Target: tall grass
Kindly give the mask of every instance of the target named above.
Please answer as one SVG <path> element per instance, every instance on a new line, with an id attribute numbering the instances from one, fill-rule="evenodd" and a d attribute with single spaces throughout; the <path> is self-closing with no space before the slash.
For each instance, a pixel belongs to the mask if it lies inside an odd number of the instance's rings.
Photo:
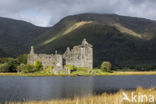
<path id="1" fill-rule="evenodd" d="M 105 93 L 101 95 L 93 96 L 85 97 L 81 98 L 67 99 L 58 100 L 44 101 L 38 101 L 22 102 L 7 102 L 4 104 L 156 104 L 156 99 L 155 101 L 156 95 L 156 89 L 145 89 L 139 88 L 135 91 L 129 91 L 120 90 L 119 92 L 112 94 Z M 140 103 L 136 102 L 130 102 L 121 100 L 123 99 L 123 92 L 126 93 L 129 98 L 131 98 L 131 96 L 132 92 L 136 95 L 147 95 L 149 98 L 149 95 L 153 95 L 154 97 L 154 103 L 146 102 L 145 98 L 144 101 Z M 137 99 L 138 101 L 138 96 Z"/>

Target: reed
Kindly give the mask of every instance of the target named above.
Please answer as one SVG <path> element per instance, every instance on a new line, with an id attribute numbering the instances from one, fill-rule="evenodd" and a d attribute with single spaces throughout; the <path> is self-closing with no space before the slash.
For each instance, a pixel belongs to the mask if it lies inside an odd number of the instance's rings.
<path id="1" fill-rule="evenodd" d="M 140 87 L 138 88 L 136 89 L 138 90 L 132 91 L 133 90 L 129 91 L 121 90 L 119 92 L 112 94 L 105 93 L 101 95 L 91 96 L 81 98 L 67 99 L 56 100 L 46 101 L 37 101 L 21 102 L 5 102 L 5 104 L 156 104 L 156 99 L 155 101 L 156 95 L 156 89 L 152 88 L 154 89 L 144 89 Z M 123 92 L 127 95 L 130 100 L 131 98 L 132 93 L 135 94 L 137 102 L 133 101 L 129 102 L 130 101 L 123 100 L 124 94 L 123 96 Z M 140 97 L 141 99 L 142 95 L 145 95 L 148 97 L 148 99 L 144 98 L 146 97 L 144 96 L 143 100 L 140 100 L 141 101 L 142 101 L 144 102 L 139 102 Z M 150 97 L 153 96 L 154 98 L 154 102 L 151 103 L 149 100 L 151 100 Z M 146 101 L 147 99 L 148 101 Z"/>

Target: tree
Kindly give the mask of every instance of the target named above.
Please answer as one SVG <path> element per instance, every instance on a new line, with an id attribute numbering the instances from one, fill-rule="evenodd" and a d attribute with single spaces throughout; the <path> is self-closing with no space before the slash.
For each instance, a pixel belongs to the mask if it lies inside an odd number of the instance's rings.
<path id="1" fill-rule="evenodd" d="M 0 72 L 10 72 L 9 66 L 10 67 L 8 64 L 9 63 L 3 63 L 5 64 L 0 64 Z"/>
<path id="2" fill-rule="evenodd" d="M 23 64 L 27 64 L 27 54 L 24 54 L 18 57 L 17 58 L 18 62 Z"/>
<path id="3" fill-rule="evenodd" d="M 0 58 L 0 63 L 7 63 L 8 59 L 9 58 Z"/>
<path id="4" fill-rule="evenodd" d="M 25 64 L 21 64 L 21 65 L 17 67 L 17 71 L 20 72 L 26 73 L 30 73 L 34 72 L 34 66 L 33 65 Z"/>
<path id="5" fill-rule="evenodd" d="M 107 61 L 103 61 L 105 62 L 102 62 L 101 67 L 102 70 L 108 72 L 112 71 L 111 70 L 111 63 Z"/>
<path id="6" fill-rule="evenodd" d="M 43 67 L 42 62 L 37 60 L 37 61 L 34 62 L 34 65 L 35 71 L 39 71 L 43 69 Z"/>
<path id="7" fill-rule="evenodd" d="M 10 67 L 9 67 L 11 72 L 16 72 L 17 66 L 19 66 L 19 61 L 18 63 L 17 59 L 12 58 L 8 58 L 8 62 L 7 62 Z"/>

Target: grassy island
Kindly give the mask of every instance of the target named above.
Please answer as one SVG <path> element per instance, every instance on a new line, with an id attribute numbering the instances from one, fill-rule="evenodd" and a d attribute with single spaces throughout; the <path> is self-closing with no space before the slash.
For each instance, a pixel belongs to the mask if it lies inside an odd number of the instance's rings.
<path id="1" fill-rule="evenodd" d="M 101 73 L 97 74 L 81 74 L 81 75 L 74 73 L 76 74 L 59 74 L 45 73 L 39 73 L 41 72 L 33 73 L 0 73 L 0 76 L 104 76 L 119 75 L 156 75 L 156 71 L 152 71 L 146 72 L 148 71 L 142 72 L 137 71 L 139 72 L 123 72 L 117 71 L 115 72 L 110 73 L 108 72 L 104 72 L 100 74 Z"/>
<path id="2" fill-rule="evenodd" d="M 143 66 L 139 66 L 133 67 L 132 66 L 133 70 L 128 67 L 124 69 L 125 68 L 120 69 L 120 67 L 117 71 L 117 68 L 112 67 L 111 63 L 106 61 L 102 62 L 101 67 L 96 68 L 92 69 L 86 68 L 81 68 L 69 65 L 65 65 L 63 70 L 59 72 L 52 66 L 51 66 L 44 68 L 42 64 L 43 63 L 39 61 L 35 61 L 34 64 L 35 65 L 31 65 L 27 64 L 27 55 L 23 54 L 25 55 L 20 56 L 16 58 L 0 58 L 0 76 L 97 76 L 114 75 L 156 75 L 156 71 L 153 69 L 156 67 L 152 66 L 152 67 L 147 65 Z M 149 71 L 147 70 L 152 69 Z"/>

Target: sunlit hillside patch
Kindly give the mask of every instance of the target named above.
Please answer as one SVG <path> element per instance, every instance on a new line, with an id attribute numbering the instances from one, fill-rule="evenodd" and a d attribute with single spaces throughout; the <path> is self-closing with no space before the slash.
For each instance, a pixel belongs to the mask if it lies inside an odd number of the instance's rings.
<path id="1" fill-rule="evenodd" d="M 53 41 L 58 38 L 63 36 L 71 32 L 84 25 L 92 23 L 94 21 L 80 21 L 82 22 L 77 22 L 73 24 L 67 28 L 62 32 L 60 32 L 50 39 L 45 41 L 44 41 L 42 45 L 45 45 Z"/>
<path id="2" fill-rule="evenodd" d="M 113 24 L 113 26 L 114 26 L 122 33 L 123 33 L 134 36 L 141 39 L 145 40 L 149 40 L 153 38 L 153 36 L 151 35 L 148 34 L 150 33 L 145 33 L 141 34 L 134 31 L 121 25 L 122 24 Z"/>
<path id="3" fill-rule="evenodd" d="M 120 32 L 128 34 L 142 39 L 143 38 L 141 34 L 137 33 L 132 30 L 125 27 L 119 24 L 114 24 L 114 25 Z"/>

